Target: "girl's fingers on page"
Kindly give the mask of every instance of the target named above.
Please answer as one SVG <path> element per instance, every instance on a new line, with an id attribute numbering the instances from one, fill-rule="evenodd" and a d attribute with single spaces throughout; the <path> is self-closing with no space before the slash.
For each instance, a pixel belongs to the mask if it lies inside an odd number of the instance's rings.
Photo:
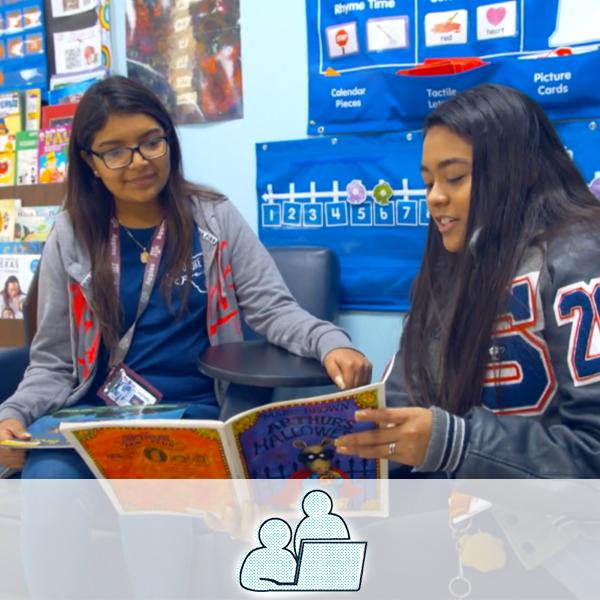
<path id="1" fill-rule="evenodd" d="M 360 432 L 339 437 L 335 441 L 336 447 L 340 446 L 344 446 L 348 447 L 371 446 L 384 444 L 388 444 L 393 441 L 397 441 L 399 437 L 399 430 L 396 426 L 391 428 L 381 428 Z"/>

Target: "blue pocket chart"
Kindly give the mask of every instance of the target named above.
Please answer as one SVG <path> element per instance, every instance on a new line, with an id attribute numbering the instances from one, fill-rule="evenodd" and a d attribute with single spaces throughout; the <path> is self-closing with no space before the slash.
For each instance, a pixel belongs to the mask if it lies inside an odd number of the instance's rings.
<path id="1" fill-rule="evenodd" d="M 428 216 L 422 211 L 425 195 L 420 169 L 422 137 L 420 131 L 365 137 L 350 136 L 257 144 L 257 187 L 259 207 L 259 235 L 264 244 L 274 246 L 307 245 L 322 245 L 332 248 L 341 260 L 342 308 L 388 311 L 407 310 L 410 286 L 419 267 L 426 234 Z"/>
<path id="2" fill-rule="evenodd" d="M 375 0 L 306 0 L 309 77 L 308 134 L 328 134 L 401 130 L 420 127 L 424 116 L 440 102 L 467 88 L 486 82 L 502 83 L 523 90 L 543 105 L 552 118 L 587 117 L 600 115 L 600 102 L 594 81 L 600 69 L 600 0 Z M 420 76 L 396 74 L 428 59 L 479 56 L 490 64 L 470 71 L 448 75 Z"/>
<path id="3" fill-rule="evenodd" d="M 408 309 L 410 287 L 420 265 L 429 218 L 420 170 L 422 131 L 371 136 L 348 136 L 256 144 L 259 238 L 269 246 L 319 245 L 331 248 L 341 260 L 342 307 L 346 309 L 383 311 L 404 311 Z M 600 120 L 581 119 L 556 123 L 559 135 L 590 188 L 600 199 Z"/>

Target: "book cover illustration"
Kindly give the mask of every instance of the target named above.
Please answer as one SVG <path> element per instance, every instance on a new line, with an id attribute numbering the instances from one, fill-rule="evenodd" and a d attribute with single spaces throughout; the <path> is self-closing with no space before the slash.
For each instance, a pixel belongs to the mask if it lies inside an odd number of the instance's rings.
<path id="1" fill-rule="evenodd" d="M 231 419 L 233 435 L 237 449 L 242 458 L 245 478 L 258 479 L 375 479 L 381 477 L 380 461 L 358 459 L 351 456 L 336 455 L 334 440 L 342 435 L 375 428 L 372 423 L 358 422 L 354 419 L 354 413 L 360 409 L 380 407 L 382 398 L 379 389 L 373 385 L 349 391 L 305 400 L 301 402 L 275 403 L 248 412 Z"/>
<path id="2" fill-rule="evenodd" d="M 3 135 L 0 135 L 0 185 L 14 185 L 15 179 L 15 156 L 16 140 L 14 134 L 7 134 Z"/>
<path id="3" fill-rule="evenodd" d="M 349 433 L 373 428 L 374 424 L 354 421 L 354 413 L 357 409 L 384 406 L 384 384 L 375 384 L 353 390 L 305 399 L 274 403 L 244 412 L 226 421 L 209 420 L 155 421 L 150 424 L 139 419 L 126 422 L 62 423 L 61 431 L 98 477 L 153 478 L 201 478 L 322 479 L 348 480 L 352 478 L 377 479 L 387 475 L 382 461 L 336 456 L 333 442 L 336 437 Z"/>
<path id="4" fill-rule="evenodd" d="M 24 91 L 25 99 L 25 129 L 28 131 L 37 131 L 40 129 L 41 121 L 41 88 L 31 88 Z"/>
<path id="5" fill-rule="evenodd" d="M 39 263 L 40 254 L 17 254 L 13 255 L 0 253 L 0 319 L 23 319 L 23 305 L 27 292 Z"/>
<path id="6" fill-rule="evenodd" d="M 150 423 L 132 419 L 130 423 L 105 421 L 78 425 L 63 423 L 59 429 L 82 456 L 96 477 L 110 479 L 228 479 L 233 476 L 226 457 L 225 443 L 217 422 L 190 420 Z"/>
<path id="7" fill-rule="evenodd" d="M 38 153 L 39 133 L 36 131 L 21 131 L 16 136 L 16 177 L 15 181 L 16 185 L 34 185 L 38 183 Z"/>
<path id="8" fill-rule="evenodd" d="M 58 127 L 43 130 L 39 132 L 39 184 L 63 182 L 66 178 L 67 155 L 70 132 L 70 127 Z"/>
<path id="9" fill-rule="evenodd" d="M 46 242 L 60 208 L 59 206 L 29 206 L 19 208 L 16 215 L 14 237 L 16 241 L 31 242 Z"/>
<path id="10" fill-rule="evenodd" d="M 358 514 L 384 514 L 387 509 L 387 495 L 381 489 L 382 479 L 387 477 L 387 462 L 379 460 L 336 454 L 334 440 L 342 435 L 375 428 L 373 424 L 354 421 L 355 410 L 381 407 L 385 405 L 383 384 L 377 384 L 307 400 L 300 404 L 291 403 L 287 404 L 278 403 L 261 407 L 252 412 L 232 418 L 231 429 L 240 456 L 245 477 L 262 480 L 253 493 L 257 504 L 274 509 L 288 510 L 302 490 L 309 489 L 317 482 L 333 496 L 338 508 Z"/>
<path id="11" fill-rule="evenodd" d="M 14 135 L 22 130 L 23 110 L 22 100 L 20 92 L 16 91 L 0 92 L 0 134 L 10 134 Z"/>
<path id="12" fill-rule="evenodd" d="M 17 212 L 21 205 L 21 199 L 4 199 L 0 201 L 0 242 L 10 242 L 14 241 L 14 234 Z"/>
<path id="13" fill-rule="evenodd" d="M 132 406 L 128 407 L 108 406 L 92 406 L 68 408 L 61 409 L 50 415 L 46 415 L 36 420 L 29 426 L 28 431 L 32 436 L 32 449 L 59 448 L 67 448 L 72 446 L 60 432 L 60 423 L 74 423 L 116 419 L 178 419 L 182 417 L 187 405 L 163 404 L 150 406 Z"/>
<path id="14" fill-rule="evenodd" d="M 52 104 L 42 108 L 42 128 L 46 129 L 67 126 L 71 126 L 78 104 L 78 102 L 72 102 L 70 103 Z"/>
<path id="15" fill-rule="evenodd" d="M 0 255 L 41 255 L 43 248 L 43 242 L 28 242 L 12 241 L 10 242 L 0 242 Z"/>

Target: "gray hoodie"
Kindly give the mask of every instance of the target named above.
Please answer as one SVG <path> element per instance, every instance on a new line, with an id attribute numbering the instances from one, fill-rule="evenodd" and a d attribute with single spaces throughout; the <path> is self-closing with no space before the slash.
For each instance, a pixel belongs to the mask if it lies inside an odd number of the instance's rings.
<path id="1" fill-rule="evenodd" d="M 241 341 L 241 313 L 250 326 L 269 340 L 295 354 L 317 358 L 322 361 L 328 352 L 339 347 L 353 347 L 345 331 L 329 323 L 317 319 L 299 307 L 291 295 L 269 254 L 236 209 L 225 197 L 211 198 L 190 198 L 194 220 L 200 234 L 208 296 L 207 327 L 210 345 Z M 26 426 L 39 417 L 75 403 L 86 394 L 96 372 L 100 337 L 99 325 L 91 309 L 91 265 L 89 255 L 76 237 L 68 214 L 64 212 L 59 215 L 44 249 L 39 281 L 38 326 L 30 351 L 30 363 L 16 392 L 0 405 L 0 419 L 16 418 Z"/>

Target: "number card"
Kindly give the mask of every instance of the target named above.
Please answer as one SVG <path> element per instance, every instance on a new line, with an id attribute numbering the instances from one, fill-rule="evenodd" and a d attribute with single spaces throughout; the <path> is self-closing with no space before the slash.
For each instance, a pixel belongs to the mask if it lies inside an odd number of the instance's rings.
<path id="1" fill-rule="evenodd" d="M 325 205 L 325 211 L 326 225 L 327 227 L 344 226 L 348 224 L 348 205 L 344 202 L 330 202 Z"/>
<path id="2" fill-rule="evenodd" d="M 418 226 L 418 206 L 417 201 L 411 200 L 398 200 L 396 203 L 397 217 L 396 215 L 397 224 L 407 226 Z"/>
<path id="3" fill-rule="evenodd" d="M 356 226 L 368 226 L 372 225 L 372 205 L 369 203 L 356 206 L 351 206 L 351 225 Z"/>
<path id="4" fill-rule="evenodd" d="M 301 207 L 299 204 L 292 202 L 283 202 L 283 218 L 282 220 L 284 225 L 292 226 L 296 226 L 298 227 L 302 225 L 302 218 Z"/>
<path id="5" fill-rule="evenodd" d="M 323 227 L 323 205 L 320 203 L 311 203 L 303 205 L 303 218 L 305 227 Z"/>
<path id="6" fill-rule="evenodd" d="M 395 224 L 394 219 L 394 203 L 390 203 L 384 206 L 380 205 L 374 206 L 374 224 L 377 226 L 392 226 Z"/>
<path id="7" fill-rule="evenodd" d="M 281 226 L 281 206 L 278 204 L 263 204 L 261 208 L 262 208 L 262 225 L 265 227 L 276 227 Z"/>

